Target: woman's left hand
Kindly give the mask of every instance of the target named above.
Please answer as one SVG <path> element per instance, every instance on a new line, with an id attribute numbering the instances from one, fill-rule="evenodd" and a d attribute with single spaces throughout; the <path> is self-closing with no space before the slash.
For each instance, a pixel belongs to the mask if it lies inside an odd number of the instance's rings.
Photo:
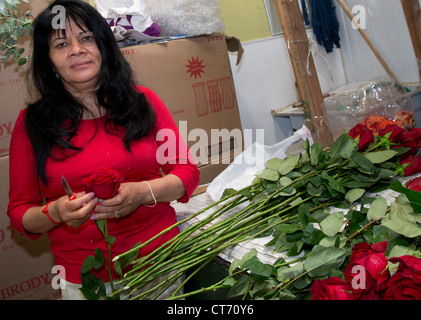
<path id="1" fill-rule="evenodd" d="M 132 214 L 140 205 L 145 204 L 149 201 L 149 189 L 145 183 L 137 182 L 129 182 L 127 183 L 123 183 L 121 184 L 117 194 L 112 198 L 105 200 L 100 200 L 100 201 L 94 210 L 93 219 L 101 219 L 120 218 Z"/>

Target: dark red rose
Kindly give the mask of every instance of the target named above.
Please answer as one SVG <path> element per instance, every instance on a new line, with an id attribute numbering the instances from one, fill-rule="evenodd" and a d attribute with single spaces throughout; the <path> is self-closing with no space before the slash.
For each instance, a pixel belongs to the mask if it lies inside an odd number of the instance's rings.
<path id="1" fill-rule="evenodd" d="M 387 265 L 388 261 L 384 253 L 368 253 L 370 254 L 361 253 L 360 255 L 355 257 L 346 267 L 343 273 L 346 280 L 351 284 L 351 288 L 356 298 L 360 300 L 374 300 L 382 298 L 384 293 L 387 288 L 387 282 L 390 278 L 390 274 Z M 358 276 L 358 281 L 355 281 L 356 285 L 353 285 L 353 279 Z M 361 283 L 364 279 L 365 283 Z"/>
<path id="2" fill-rule="evenodd" d="M 382 241 L 371 245 L 367 242 L 361 242 L 355 245 L 352 249 L 351 257 L 350 258 L 350 262 L 361 259 L 368 255 L 375 253 L 385 253 L 387 248 L 388 242 L 389 241 Z"/>
<path id="3" fill-rule="evenodd" d="M 415 127 L 403 133 L 402 136 L 403 146 L 413 148 L 420 148 L 421 146 L 421 128 L 417 128 Z"/>
<path id="4" fill-rule="evenodd" d="M 89 177 L 82 180 L 86 185 L 86 192 L 94 192 L 96 196 L 100 199 L 107 199 L 111 198 L 117 194 L 119 187 L 124 178 L 113 168 L 99 169 L 93 174 Z"/>
<path id="5" fill-rule="evenodd" d="M 389 261 L 393 263 L 399 263 L 398 269 L 392 276 L 388 282 L 388 289 L 385 295 L 385 299 L 392 300 L 421 300 L 421 259 L 411 256 L 407 255 L 405 256 L 390 258 Z"/>
<path id="6" fill-rule="evenodd" d="M 389 140 L 396 143 L 402 141 L 402 136 L 405 131 L 405 129 L 397 125 L 392 125 L 388 124 L 384 129 L 380 129 L 379 132 L 379 136 L 380 136 L 384 137 L 387 133 L 391 132 L 391 135 L 389 136 Z"/>
<path id="7" fill-rule="evenodd" d="M 388 283 L 388 289 L 385 294 L 384 299 L 387 300 L 421 300 L 421 283 L 414 282 L 413 277 L 399 273 L 395 273 L 391 278 Z"/>
<path id="8" fill-rule="evenodd" d="M 416 191 L 421 192 L 421 177 L 418 177 L 411 180 L 406 184 L 406 188 Z"/>
<path id="9" fill-rule="evenodd" d="M 358 124 L 352 128 L 349 133 L 349 137 L 350 135 L 354 140 L 358 138 L 359 138 L 358 145 L 358 151 L 362 150 L 363 149 L 367 146 L 374 141 L 374 137 L 372 131 L 368 128 L 362 124 Z"/>
<path id="10" fill-rule="evenodd" d="M 343 280 L 337 277 L 331 277 L 326 279 L 320 280 L 315 280 L 311 288 L 311 294 L 312 292 L 311 300 L 355 300 L 349 284 Z"/>
<path id="11" fill-rule="evenodd" d="M 405 255 L 405 256 L 389 258 L 390 262 L 395 263 L 399 263 L 398 269 L 397 269 L 396 273 L 401 273 L 409 275 L 414 276 L 414 279 L 421 284 L 421 259 L 410 255 Z"/>
<path id="12" fill-rule="evenodd" d="M 404 176 L 409 176 L 421 171 L 421 158 L 417 155 L 411 155 L 406 158 L 402 160 L 399 161 L 400 165 L 404 165 L 407 164 L 407 165 L 404 170 Z"/>

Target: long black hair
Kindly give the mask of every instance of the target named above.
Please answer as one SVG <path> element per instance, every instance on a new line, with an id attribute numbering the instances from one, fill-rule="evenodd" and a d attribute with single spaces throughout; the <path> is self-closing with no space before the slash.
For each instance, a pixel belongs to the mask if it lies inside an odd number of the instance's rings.
<path id="1" fill-rule="evenodd" d="M 145 96 L 135 90 L 132 69 L 123 56 L 105 19 L 89 4 L 79 0 L 55 0 L 33 22 L 33 50 L 30 70 L 34 86 L 39 94 L 36 101 L 28 104 L 25 126 L 35 154 L 37 173 L 42 182 L 48 183 L 45 168 L 46 159 L 51 155 L 51 150 L 55 146 L 76 152 L 80 149 L 73 145 L 71 140 L 77 130 L 85 109 L 64 87 L 56 75 L 49 57 L 49 40 L 52 32 L 65 32 L 65 30 L 59 31 L 53 27 L 59 22 L 57 15 L 61 12 L 56 8 L 64 8 L 66 20 L 70 19 L 76 23 L 79 27 L 83 26 L 93 33 L 94 38 L 102 57 L 102 63 L 98 79 L 96 97 L 100 105 L 105 109 L 107 114 L 106 129 L 110 134 L 118 134 L 118 128 L 124 128 L 123 141 L 126 148 L 130 152 L 130 143 L 143 137 L 152 130 L 155 119 L 155 115 Z"/>

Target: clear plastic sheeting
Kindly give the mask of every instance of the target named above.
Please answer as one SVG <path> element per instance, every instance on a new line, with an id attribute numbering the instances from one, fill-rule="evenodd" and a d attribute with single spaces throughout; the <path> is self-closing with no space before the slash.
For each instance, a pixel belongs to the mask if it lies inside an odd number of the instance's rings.
<path id="1" fill-rule="evenodd" d="M 330 92 L 330 96 L 324 99 L 322 106 L 322 110 L 330 131 L 334 139 L 345 132 L 347 132 L 357 124 L 363 122 L 367 118 L 374 115 L 383 116 L 391 120 L 395 120 L 400 111 L 407 111 L 412 112 L 412 107 L 409 95 L 403 87 L 392 79 L 388 78 L 377 78 L 370 81 L 349 84 Z"/>
<path id="2" fill-rule="evenodd" d="M 143 0 L 153 20 L 161 29 L 161 36 L 189 36 L 224 32 L 225 28 L 221 18 L 219 5 L 217 0 Z"/>

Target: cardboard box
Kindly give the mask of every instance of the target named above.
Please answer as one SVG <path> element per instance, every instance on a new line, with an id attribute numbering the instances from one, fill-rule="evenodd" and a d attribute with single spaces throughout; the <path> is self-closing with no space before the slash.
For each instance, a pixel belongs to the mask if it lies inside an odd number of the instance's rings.
<path id="1" fill-rule="evenodd" d="M 121 48 L 122 52 L 132 67 L 134 71 L 137 84 L 148 87 L 158 94 L 170 111 L 201 172 L 201 184 L 210 183 L 230 162 L 230 160 L 243 151 L 242 128 L 229 60 L 226 40 L 223 35 L 213 35 L 173 40 L 169 41 Z"/>
<path id="2" fill-rule="evenodd" d="M 0 195 L 0 300 L 56 299 L 60 297 L 60 292 L 52 288 L 51 281 L 57 275 L 51 271 L 54 264 L 54 258 L 50 251 L 50 242 L 49 237 L 45 234 L 36 240 L 31 240 L 13 228 L 7 215 L 9 170 L 9 157 L 1 157 L 0 162 Z"/>

